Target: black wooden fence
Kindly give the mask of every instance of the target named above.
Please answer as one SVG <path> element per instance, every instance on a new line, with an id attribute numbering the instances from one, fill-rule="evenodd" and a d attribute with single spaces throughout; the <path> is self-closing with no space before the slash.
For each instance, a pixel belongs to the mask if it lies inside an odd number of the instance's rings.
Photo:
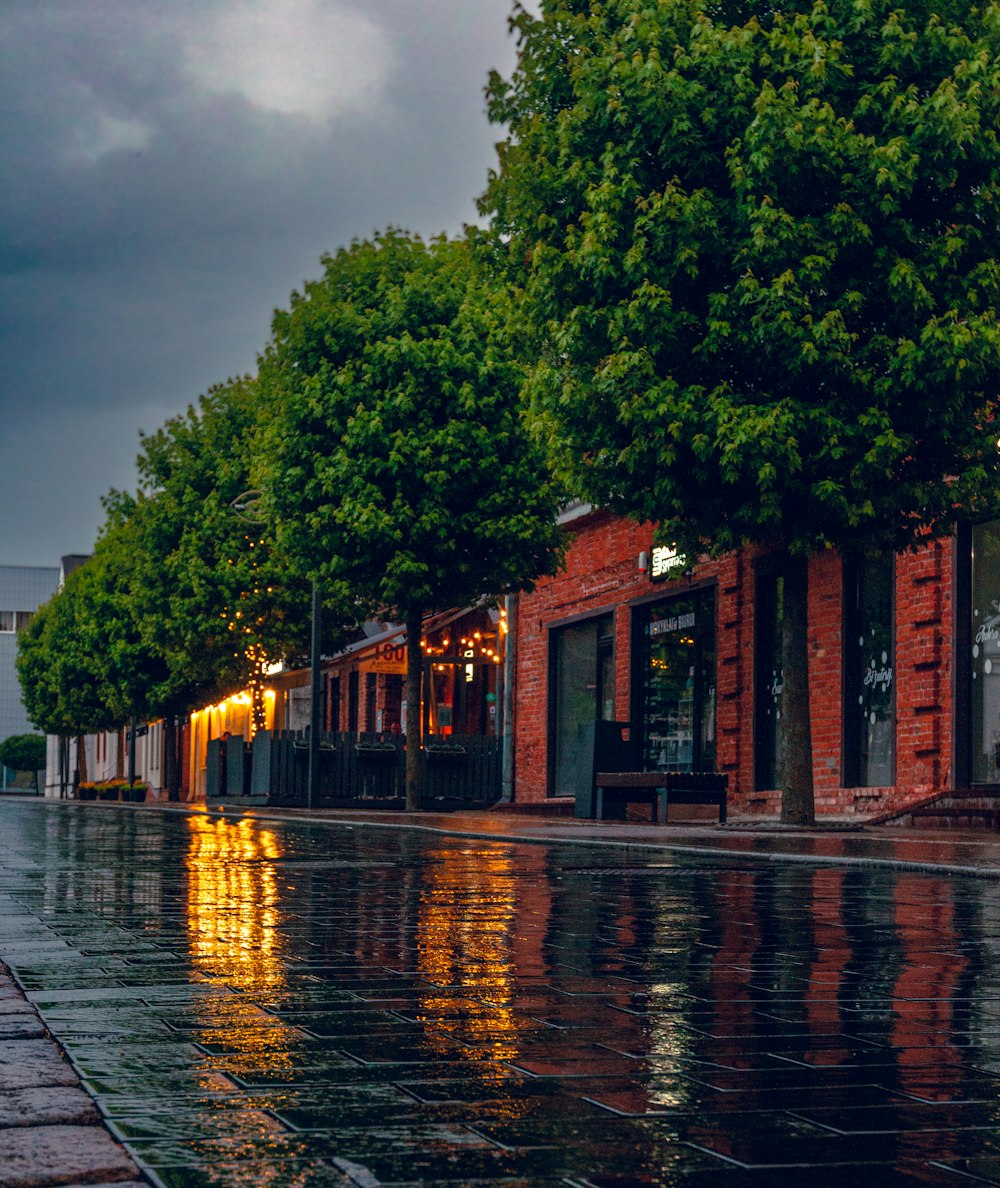
<path id="1" fill-rule="evenodd" d="M 224 749 L 217 739 L 208 745 L 206 789 L 209 802 L 250 798 L 255 802 L 299 807 L 307 802 L 308 740 L 301 732 L 259 731 L 250 747 L 240 739 L 229 739 Z M 399 809 L 405 806 L 405 744 L 401 738 L 387 734 L 332 732 L 320 736 L 317 806 Z M 501 740 L 482 736 L 450 736 L 446 738 L 427 737 L 424 741 L 425 774 L 423 808 L 444 810 L 489 806 L 499 798 L 501 786 Z"/>

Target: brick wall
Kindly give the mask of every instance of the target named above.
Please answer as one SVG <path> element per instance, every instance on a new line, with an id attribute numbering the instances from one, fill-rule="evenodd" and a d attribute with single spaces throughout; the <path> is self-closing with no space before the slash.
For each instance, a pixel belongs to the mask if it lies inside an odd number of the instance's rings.
<path id="1" fill-rule="evenodd" d="M 817 814 L 870 814 L 908 804 L 948 787 L 951 776 L 952 551 L 949 540 L 898 557 L 896 585 L 896 786 L 878 789 L 844 788 L 842 769 L 843 725 L 843 591 L 841 558 L 831 551 L 810 561 L 809 630 L 810 698 Z M 548 773 L 548 629 L 577 615 L 615 614 L 615 713 L 621 721 L 630 718 L 631 645 L 631 601 L 647 595 L 685 589 L 680 582 L 658 587 L 636 566 L 640 552 L 651 550 L 654 529 L 596 511 L 571 523 L 572 542 L 563 571 L 520 598 L 516 630 L 517 654 L 515 799 L 530 802 L 546 799 Z M 715 580 L 717 593 L 717 651 L 716 722 L 719 769 L 728 773 L 733 811 L 772 814 L 780 812 L 780 792 L 754 790 L 754 655 L 755 555 L 759 550 L 748 549 L 698 566 L 694 581 Z"/>

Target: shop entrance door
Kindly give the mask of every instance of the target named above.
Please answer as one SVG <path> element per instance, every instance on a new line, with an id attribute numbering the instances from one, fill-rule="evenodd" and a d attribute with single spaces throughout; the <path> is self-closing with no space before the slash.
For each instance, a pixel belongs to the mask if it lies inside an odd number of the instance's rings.
<path id="1" fill-rule="evenodd" d="M 550 637 L 550 737 L 551 742 L 550 795 L 577 795 L 583 769 L 580 762 L 581 727 L 597 720 L 610 721 L 614 719 L 613 616 L 605 615 L 553 630 Z"/>

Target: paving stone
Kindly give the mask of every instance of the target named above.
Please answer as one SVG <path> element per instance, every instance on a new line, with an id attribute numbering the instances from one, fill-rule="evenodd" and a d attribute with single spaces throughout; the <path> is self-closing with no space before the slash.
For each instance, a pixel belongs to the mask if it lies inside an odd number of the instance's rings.
<path id="1" fill-rule="evenodd" d="M 0 921 L 0 945 L 14 955 L 50 1030 L 78 1062 L 110 1123 L 168 1188 L 305 1188 L 352 1184 L 695 1186 L 907 1185 L 994 1180 L 1000 1154 L 994 1119 L 1000 1091 L 1000 944 L 995 883 L 910 870 L 713 860 L 711 856 L 556 844 L 532 847 L 415 832 L 168 814 L 4 805 L 0 845 L 0 888 L 16 914 Z M 867 840 L 823 839 L 832 855 L 863 856 Z M 45 843 L 62 811 L 73 825 L 50 854 Z M 775 839 L 743 838 L 729 847 L 771 853 Z M 650 836 L 649 828 L 610 825 L 620 837 Z"/>
<path id="2" fill-rule="evenodd" d="M 24 999 L 23 995 L 0 999 L 0 1018 L 8 1018 L 19 1015 L 28 1015 L 33 1017 L 35 1013 L 33 1006 Z"/>
<path id="3" fill-rule="evenodd" d="M 0 1094 L 0 1130 L 11 1127 L 45 1125 L 57 1123 L 81 1123 L 98 1122 L 99 1116 L 92 1100 L 83 1090 L 75 1087 L 46 1087 L 26 1088 Z"/>
<path id="4" fill-rule="evenodd" d="M 142 1180 L 122 1180 L 112 1182 L 107 1180 L 99 1184 L 89 1182 L 87 1184 L 77 1183 L 60 1186 L 60 1188 L 149 1188 L 148 1181 Z"/>
<path id="5" fill-rule="evenodd" d="M 78 1078 L 55 1044 L 49 1039 L 15 1039 L 0 1045 L 0 1092 L 39 1086 L 74 1086 L 78 1084 Z"/>
<path id="6" fill-rule="evenodd" d="M 40 1038 L 45 1037 L 46 1033 L 44 1026 L 34 1013 L 25 1012 L 11 1015 L 0 1015 L 0 1043 L 13 1039 Z"/>
<path id="7" fill-rule="evenodd" d="M 68 1183 L 74 1179 L 94 1183 L 103 1179 L 111 1182 L 135 1179 L 135 1165 L 122 1149 L 102 1128 L 95 1126 L 52 1125 L 14 1129 L 0 1133 L 0 1188 L 43 1188 L 47 1185 Z"/>

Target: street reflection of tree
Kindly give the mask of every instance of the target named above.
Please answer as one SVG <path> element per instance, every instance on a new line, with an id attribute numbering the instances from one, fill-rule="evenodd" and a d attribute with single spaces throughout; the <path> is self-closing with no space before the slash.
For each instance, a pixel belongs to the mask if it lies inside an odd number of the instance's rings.
<path id="1" fill-rule="evenodd" d="M 519 1016 L 514 1007 L 517 971 L 513 947 L 518 908 L 514 860 L 510 853 L 488 844 L 458 849 L 442 849 L 433 854 L 420 894 L 416 933 L 417 967 L 422 977 L 441 989 L 430 989 L 420 996 L 418 1021 L 429 1028 L 429 1034 L 458 1039 L 466 1045 L 461 1055 L 483 1063 L 483 1074 L 494 1066 L 498 1077 L 508 1075 L 498 1065 L 518 1055 Z M 453 1045 L 445 1042 L 441 1047 L 451 1053 Z"/>
<path id="2" fill-rule="evenodd" d="M 165 859 L 165 840 L 163 824 L 152 815 L 129 812 L 94 818 L 82 813 L 50 812 L 45 816 L 45 833 L 48 853 L 75 855 L 80 861 L 60 864 L 45 870 L 46 911 L 58 910 L 67 905 L 76 907 L 83 892 L 92 899 L 95 910 L 105 917 L 120 918 L 123 914 L 143 918 L 146 929 L 153 929 L 162 922 L 164 870 L 170 865 Z M 98 847 L 102 856 L 101 863 L 93 863 L 92 856 Z"/>
<path id="3" fill-rule="evenodd" d="M 282 958 L 283 942 L 276 862 L 282 852 L 277 835 L 247 819 L 236 821 L 194 814 L 187 818 L 190 832 L 186 861 L 187 887 L 186 923 L 190 953 L 196 970 L 245 994 L 274 993 L 285 989 L 287 980 Z M 292 1055 L 290 1047 L 298 1036 L 279 1021 L 248 1003 L 241 1011 L 206 1018 L 198 1041 L 227 1051 L 266 1059 L 270 1068 L 290 1066 Z"/>

